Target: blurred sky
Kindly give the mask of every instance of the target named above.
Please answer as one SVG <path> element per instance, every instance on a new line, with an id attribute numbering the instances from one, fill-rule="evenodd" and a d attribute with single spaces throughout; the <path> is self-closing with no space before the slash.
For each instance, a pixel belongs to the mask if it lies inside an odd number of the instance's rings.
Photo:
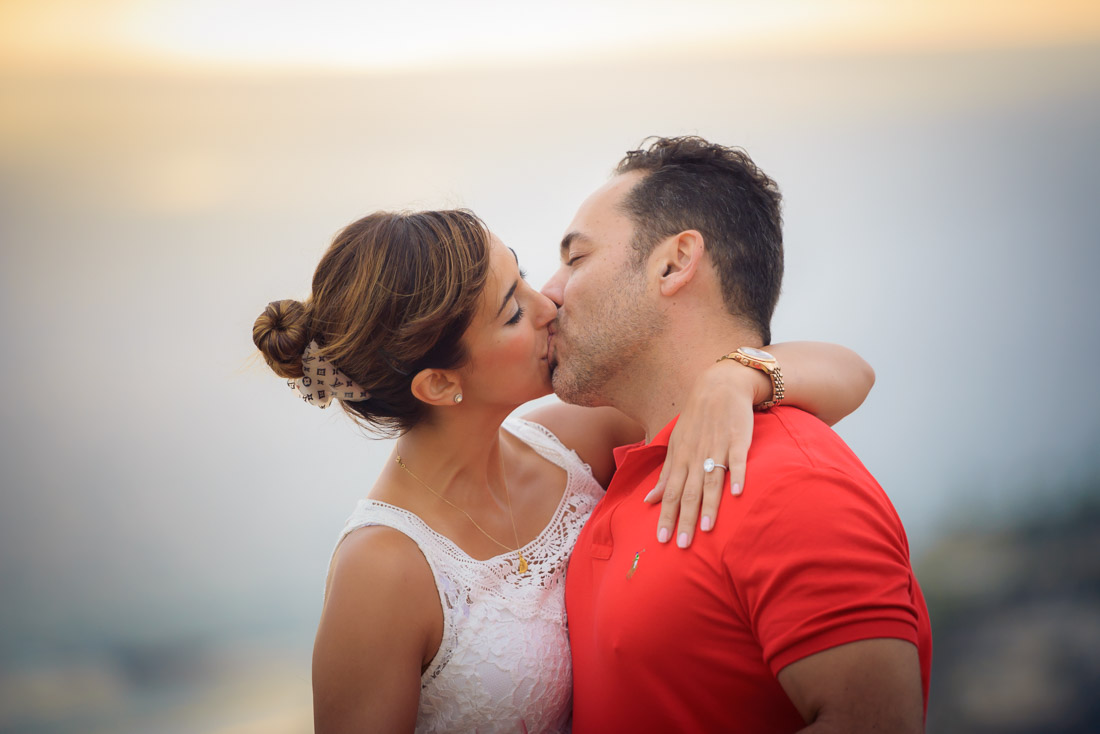
<path id="1" fill-rule="evenodd" d="M 470 206 L 518 251 L 533 282 L 545 282 L 557 260 L 556 244 L 577 205 L 646 134 L 697 134 L 746 149 L 784 190 L 788 267 L 774 337 L 837 341 L 860 351 L 877 370 L 878 382 L 866 406 L 837 427 L 895 500 L 918 559 L 944 531 L 987 526 L 1065 502 L 1097 476 L 1100 398 L 1089 374 L 1100 355 L 1100 209 L 1100 87 L 1100 6 L 1092 2 L 518 2 L 318 3 L 299 7 L 255 1 L 5 1 L 0 6 L 0 337 L 6 346 L 0 510 L 0 731 L 137 731 L 168 709 L 178 721 L 192 699 L 208 707 L 171 731 L 298 731 L 308 719 L 308 657 L 328 554 L 343 519 L 371 482 L 390 446 L 364 439 L 339 412 L 310 410 L 261 364 L 249 366 L 251 323 L 269 300 L 303 296 L 328 239 L 345 224 L 377 208 Z M 285 676 L 234 696 L 269 712 L 230 711 L 201 681 L 244 680 L 242 659 Z M 148 704 L 156 686 L 189 692 Z"/>
<path id="2" fill-rule="evenodd" d="M 130 68 L 135 64 L 164 69 L 349 69 L 377 71 L 416 68 L 453 68 L 454 64 L 607 59 L 656 51 L 687 56 L 743 50 L 895 50 L 907 48 L 980 47 L 1092 41 L 1100 21 L 1100 10 L 1094 2 L 1039 2 L 1035 0 L 896 0 L 887 4 L 870 0 L 682 0 L 674 4 L 652 0 L 565 0 L 543 3 L 484 0 L 461 3 L 438 0 L 386 3 L 339 0 L 304 5 L 245 0 L 5 0 L 0 61 L 25 69 Z"/>

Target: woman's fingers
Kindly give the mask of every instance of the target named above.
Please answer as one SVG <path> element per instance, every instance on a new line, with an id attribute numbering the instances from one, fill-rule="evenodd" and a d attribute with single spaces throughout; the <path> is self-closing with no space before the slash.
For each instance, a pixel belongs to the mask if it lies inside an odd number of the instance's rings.
<path id="1" fill-rule="evenodd" d="M 714 529 L 727 473 L 720 461 L 715 460 L 712 470 L 708 472 L 704 469 L 703 461 L 699 462 L 700 470 L 694 473 L 689 472 L 687 484 L 684 489 L 680 505 L 680 519 L 677 535 L 678 544 L 682 547 L 687 547 L 693 539 L 696 524 L 694 519 L 698 516 L 698 529 L 703 532 L 709 532 Z"/>
<path id="2" fill-rule="evenodd" d="M 715 527 L 724 487 L 728 476 L 731 494 L 738 495 L 743 491 L 749 434 L 744 432 L 731 434 L 726 449 L 713 451 L 706 457 L 698 456 L 691 460 L 667 460 L 661 470 L 656 487 L 646 496 L 644 502 L 661 502 L 657 531 L 658 542 L 664 543 L 675 541 L 679 547 L 687 548 L 693 540 L 696 531 L 709 532 Z M 704 462 L 707 457 L 714 461 L 711 472 L 706 472 Z"/>
<path id="3" fill-rule="evenodd" d="M 751 430 L 744 433 L 734 434 L 731 438 L 729 443 L 727 460 L 730 492 L 735 496 L 739 495 L 744 491 L 746 476 L 747 454 L 750 446 Z"/>
<path id="4" fill-rule="evenodd" d="M 699 529 L 704 532 L 710 532 L 714 527 L 721 498 L 726 472 L 717 465 L 712 472 L 703 474 L 702 499 L 702 506 L 699 524 Z"/>
<path id="5" fill-rule="evenodd" d="M 682 495 L 684 490 L 685 478 L 682 467 L 674 467 L 670 472 L 667 482 L 664 486 L 657 529 L 657 538 L 659 542 L 665 543 L 672 539 L 674 526 L 678 515 L 682 510 Z"/>
<path id="6" fill-rule="evenodd" d="M 655 486 L 647 495 L 643 501 L 647 503 L 653 503 L 662 499 L 667 482 L 669 473 L 671 472 L 671 465 L 669 461 L 664 462 L 657 482 Z"/>
<path id="7" fill-rule="evenodd" d="M 747 455 L 750 448 L 754 426 L 754 415 L 751 409 L 730 414 L 730 421 L 729 428 L 726 434 L 726 448 L 727 456 L 724 462 L 727 466 L 731 494 L 738 495 L 744 490 L 746 474 Z"/>
<path id="8" fill-rule="evenodd" d="M 702 479 L 698 476 L 702 471 L 695 472 L 689 470 L 683 487 L 678 505 L 679 521 L 676 533 L 676 544 L 683 549 L 689 546 L 693 538 L 702 500 Z M 662 516 L 664 513 L 664 506 L 662 506 Z M 671 519 L 676 519 L 674 514 Z"/>

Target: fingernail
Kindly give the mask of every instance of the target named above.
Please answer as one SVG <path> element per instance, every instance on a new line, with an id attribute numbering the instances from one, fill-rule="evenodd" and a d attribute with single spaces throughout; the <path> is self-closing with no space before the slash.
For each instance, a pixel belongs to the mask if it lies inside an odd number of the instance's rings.
<path id="1" fill-rule="evenodd" d="M 736 496 L 741 494 L 742 488 L 740 484 L 735 483 L 731 485 L 731 494 Z"/>
<path id="2" fill-rule="evenodd" d="M 708 516 L 703 516 L 700 523 L 701 530 L 705 532 L 710 531 L 712 526 L 712 519 Z"/>
<path id="3" fill-rule="evenodd" d="M 686 532 L 682 532 L 678 537 L 677 543 L 680 548 L 684 548 L 688 547 L 688 536 Z"/>
<path id="4" fill-rule="evenodd" d="M 655 500 L 658 492 L 657 488 L 654 488 L 648 493 L 644 499 L 644 502 L 648 503 Z"/>
<path id="5" fill-rule="evenodd" d="M 660 543 L 667 543 L 670 537 L 670 532 L 668 528 L 661 528 L 658 533 L 658 539 Z"/>

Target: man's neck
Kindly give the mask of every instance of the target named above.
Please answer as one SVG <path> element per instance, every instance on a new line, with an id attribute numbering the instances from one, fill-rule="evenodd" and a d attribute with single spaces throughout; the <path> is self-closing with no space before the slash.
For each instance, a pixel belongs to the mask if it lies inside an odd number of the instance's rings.
<path id="1" fill-rule="evenodd" d="M 704 319 L 682 319 L 693 322 L 673 328 L 655 342 L 651 351 L 624 375 L 623 383 L 614 391 L 612 405 L 645 426 L 647 442 L 651 440 L 671 421 L 680 414 L 699 376 L 720 357 L 742 346 L 760 346 L 759 336 L 733 322 L 729 317 Z"/>

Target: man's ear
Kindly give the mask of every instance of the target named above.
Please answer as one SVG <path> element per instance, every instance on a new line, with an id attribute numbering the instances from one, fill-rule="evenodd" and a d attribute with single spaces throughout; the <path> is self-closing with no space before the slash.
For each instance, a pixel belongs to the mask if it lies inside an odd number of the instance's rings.
<path id="1" fill-rule="evenodd" d="M 659 289 L 662 296 L 672 296 L 694 279 L 705 254 L 705 245 L 703 237 L 697 230 L 686 230 L 661 242 L 654 250 L 652 263 L 659 271 Z"/>
<path id="2" fill-rule="evenodd" d="M 454 395 L 461 393 L 461 386 L 457 378 L 456 371 L 431 368 L 422 370 L 413 377 L 410 388 L 414 396 L 422 402 L 432 405 L 447 405 L 454 404 Z"/>

